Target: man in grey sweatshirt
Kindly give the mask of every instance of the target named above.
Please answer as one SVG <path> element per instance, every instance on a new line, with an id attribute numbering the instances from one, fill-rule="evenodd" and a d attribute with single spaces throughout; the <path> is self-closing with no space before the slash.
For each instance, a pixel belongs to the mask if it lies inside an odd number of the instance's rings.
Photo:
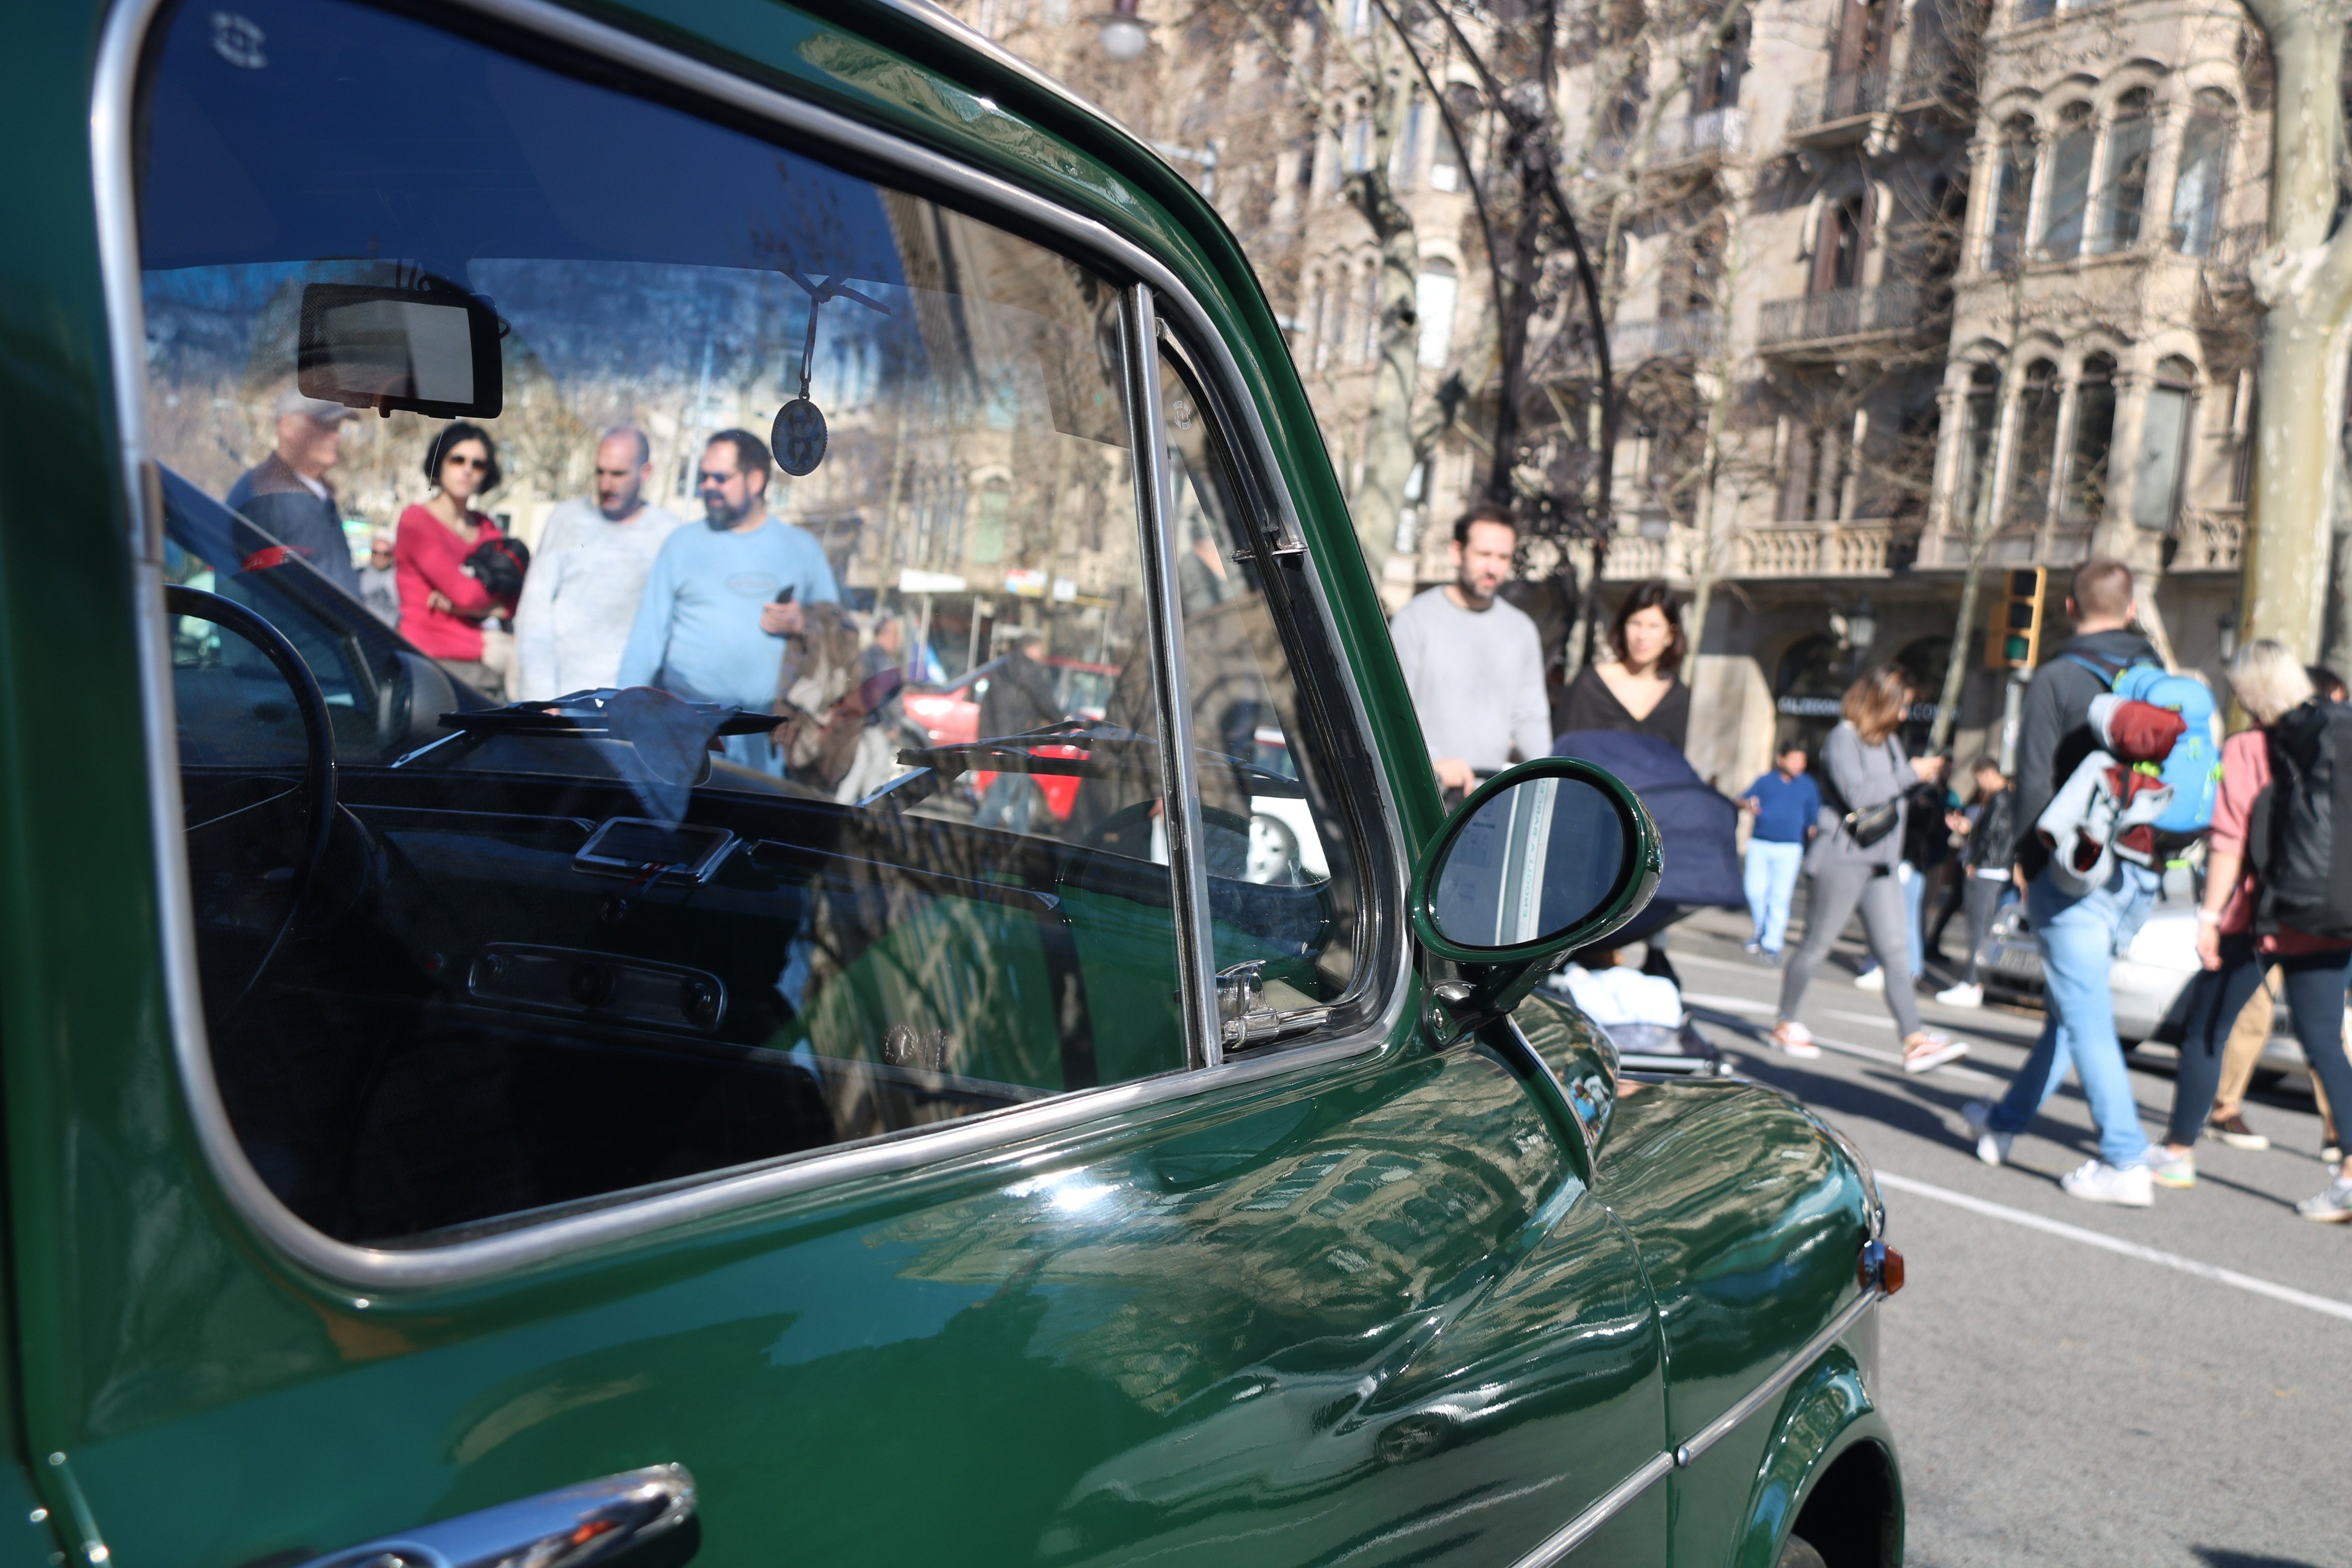
<path id="1" fill-rule="evenodd" d="M 1498 771 L 1511 762 L 1548 755 L 1552 748 L 1539 637 L 1532 619 L 1496 595 L 1511 571 L 1517 532 L 1506 508 L 1480 502 L 1456 521 L 1449 553 L 1457 581 L 1416 595 L 1391 621 L 1395 649 L 1427 741 L 1441 789 L 1467 791 L 1476 785 L 1476 771 Z"/>
<path id="2" fill-rule="evenodd" d="M 651 478 L 650 446 L 641 429 L 625 425 L 605 432 L 595 449 L 596 500 L 567 500 L 550 512 L 520 596 L 515 619 L 516 667 L 512 686 L 517 700 L 541 700 L 614 684 L 656 555 L 682 519 L 644 501 L 641 489 Z"/>

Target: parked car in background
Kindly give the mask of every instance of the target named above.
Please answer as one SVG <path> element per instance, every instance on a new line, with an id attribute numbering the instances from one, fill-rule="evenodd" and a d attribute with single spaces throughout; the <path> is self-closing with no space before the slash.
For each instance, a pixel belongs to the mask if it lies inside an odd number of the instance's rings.
<path id="1" fill-rule="evenodd" d="M 2187 985 L 2200 967 L 2196 952 L 2197 920 L 2193 905 L 2169 900 L 2155 908 L 2126 950 L 2111 964 L 2110 982 L 2117 1033 L 2128 1051 L 2147 1043 L 2176 1047 L 2183 1036 Z M 2037 1007 L 2042 1006 L 2044 985 L 2041 952 L 2026 921 L 2022 904 L 2011 904 L 1995 919 L 1978 958 L 1989 998 Z M 2289 1007 L 2280 999 L 2258 1071 L 2273 1075 L 2303 1074 L 2306 1065 L 2289 1022 Z"/>

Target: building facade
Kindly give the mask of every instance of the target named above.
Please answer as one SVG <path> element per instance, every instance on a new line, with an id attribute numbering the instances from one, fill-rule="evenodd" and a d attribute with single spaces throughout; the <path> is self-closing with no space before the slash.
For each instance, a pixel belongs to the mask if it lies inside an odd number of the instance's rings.
<path id="1" fill-rule="evenodd" d="M 1997 746 L 2004 677 L 1982 667 L 1982 614 L 1956 625 L 1966 570 L 2050 569 L 2053 622 L 2066 572 L 2095 552 L 2128 561 L 2171 655 L 2217 679 L 2233 626 L 2248 469 L 2256 314 L 2244 268 L 2263 240 L 2270 140 L 2267 54 L 2235 0 L 1763 0 L 1735 11 L 1651 9 L 1647 33 L 1561 51 L 1558 164 L 1599 269 L 1622 407 L 1602 597 L 1654 576 L 1704 597 L 1689 753 L 1703 774 L 1734 786 L 1765 767 L 1776 739 L 1825 732 L 1843 686 L 1864 663 L 1896 658 L 1918 677 L 1921 737 L 1951 658 L 1964 661 L 1955 748 Z M 1458 376 L 1474 399 L 1496 374 L 1494 273 L 1472 188 L 1493 189 L 1503 132 L 1475 68 L 1443 30 L 1422 28 L 1406 89 L 1383 100 L 1365 65 L 1382 14 L 1367 0 L 1279 10 L 1237 1 L 1154 24 L 1139 56 L 1112 59 L 1095 19 L 1036 0 L 961 0 L 963 18 L 1106 105 L 1197 177 L 1256 260 L 1352 494 L 1363 485 L 1379 359 L 1381 254 L 1349 184 L 1376 156 L 1417 240 L 1418 402 Z M 1482 486 L 1490 461 L 1471 419 L 1438 433 L 1413 475 L 1391 552 L 1374 565 L 1392 602 L 1445 576 L 1446 523 Z M 1481 48 L 1477 9 L 1460 8 L 1465 40 Z M 1581 581 L 1595 557 L 1581 544 L 1566 552 Z"/>

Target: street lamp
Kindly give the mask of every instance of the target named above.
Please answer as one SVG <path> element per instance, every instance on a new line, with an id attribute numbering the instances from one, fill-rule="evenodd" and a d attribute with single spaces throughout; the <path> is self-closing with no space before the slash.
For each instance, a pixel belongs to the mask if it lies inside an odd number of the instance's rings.
<path id="1" fill-rule="evenodd" d="M 1105 55 L 1113 62 L 1127 63 L 1139 58 L 1148 48 L 1150 41 L 1149 25 L 1137 16 L 1138 0 L 1113 0 L 1111 12 L 1096 18 L 1100 46 Z"/>

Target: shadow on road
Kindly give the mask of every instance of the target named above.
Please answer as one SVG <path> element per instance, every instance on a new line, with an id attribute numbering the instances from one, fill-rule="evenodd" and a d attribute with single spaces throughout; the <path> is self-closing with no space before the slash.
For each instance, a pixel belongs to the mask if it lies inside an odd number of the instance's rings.
<path id="1" fill-rule="evenodd" d="M 2198 1558 L 2210 1568 L 2319 1568 L 2319 1565 L 2300 1558 L 2294 1559 L 2211 1547 L 2200 1546 L 2190 1548 Z"/>

